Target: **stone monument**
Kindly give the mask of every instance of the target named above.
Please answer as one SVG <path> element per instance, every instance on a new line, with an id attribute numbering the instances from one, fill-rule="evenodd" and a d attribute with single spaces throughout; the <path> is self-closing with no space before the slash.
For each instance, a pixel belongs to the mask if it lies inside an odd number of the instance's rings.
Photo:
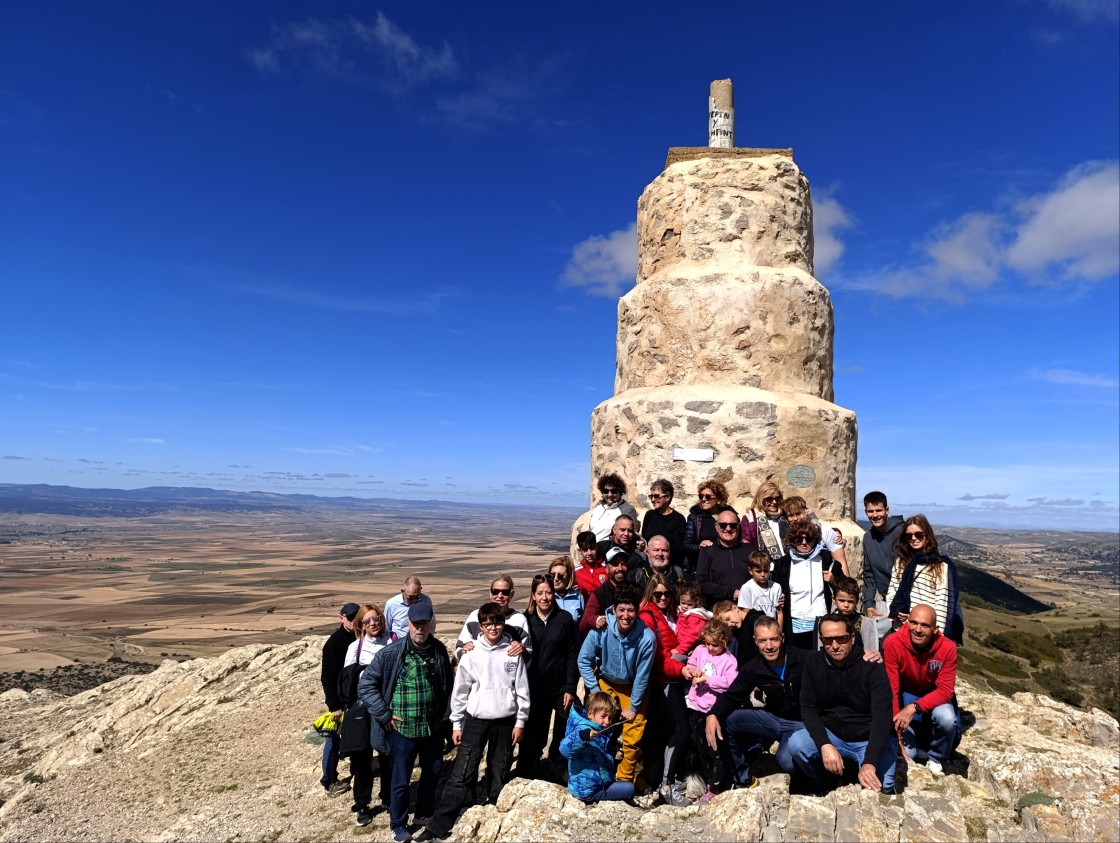
<path id="1" fill-rule="evenodd" d="M 724 482 L 741 513 L 762 481 L 773 478 L 788 495 L 801 495 L 824 523 L 839 527 L 848 541 L 848 559 L 854 576 L 861 562 L 855 518 L 856 417 L 833 402 L 833 309 L 828 291 L 813 276 L 813 227 L 809 182 L 793 161 L 792 150 L 721 147 L 670 148 L 665 168 L 639 198 L 637 230 L 639 257 L 636 286 L 619 300 L 615 394 L 594 409 L 591 424 L 592 501 L 599 499 L 594 484 L 603 473 L 616 472 L 629 483 L 631 503 L 646 508 L 649 482 L 664 476 L 677 486 L 675 507 L 684 513 L 695 501 L 697 483 L 708 478 Z M 710 129 L 715 127 L 714 111 L 732 115 L 730 79 L 713 82 L 709 113 Z M 723 121 L 719 139 L 735 131 Z"/>

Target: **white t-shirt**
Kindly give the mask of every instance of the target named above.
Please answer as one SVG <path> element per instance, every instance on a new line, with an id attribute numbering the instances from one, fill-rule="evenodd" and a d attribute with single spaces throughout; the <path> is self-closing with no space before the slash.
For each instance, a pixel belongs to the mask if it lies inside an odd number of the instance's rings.
<path id="1" fill-rule="evenodd" d="M 764 612 L 768 617 L 776 618 L 781 589 L 777 583 L 771 582 L 764 591 L 752 578 L 740 587 L 738 601 L 738 606 L 749 610 L 753 609 Z"/>

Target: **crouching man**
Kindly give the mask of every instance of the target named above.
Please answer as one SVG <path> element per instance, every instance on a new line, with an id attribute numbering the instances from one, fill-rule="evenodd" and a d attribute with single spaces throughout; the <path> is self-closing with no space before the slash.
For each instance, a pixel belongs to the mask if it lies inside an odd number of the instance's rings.
<path id="1" fill-rule="evenodd" d="M 831 789 L 845 773 L 845 762 L 858 767 L 857 779 L 863 787 L 878 792 L 893 793 L 897 748 L 892 717 L 891 690 L 883 664 L 867 661 L 854 654 L 855 634 L 848 620 L 840 614 L 828 613 L 819 620 L 818 632 L 822 648 L 806 658 L 803 670 L 801 697 L 801 712 L 805 728 L 793 734 L 788 746 L 795 768 L 811 780 L 820 794 Z"/>

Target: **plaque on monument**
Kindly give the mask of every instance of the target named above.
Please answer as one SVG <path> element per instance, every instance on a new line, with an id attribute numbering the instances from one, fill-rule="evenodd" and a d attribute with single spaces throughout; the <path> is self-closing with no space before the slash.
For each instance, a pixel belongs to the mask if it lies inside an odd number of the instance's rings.
<path id="1" fill-rule="evenodd" d="M 715 460 L 714 449 L 710 448 L 684 448 L 674 446 L 672 450 L 673 461 L 682 461 L 711 462 Z"/>
<path id="2" fill-rule="evenodd" d="M 787 479 L 790 485 L 797 488 L 809 488 L 815 482 L 816 476 L 815 472 L 811 467 L 804 465 L 795 465 L 788 470 L 787 475 Z"/>

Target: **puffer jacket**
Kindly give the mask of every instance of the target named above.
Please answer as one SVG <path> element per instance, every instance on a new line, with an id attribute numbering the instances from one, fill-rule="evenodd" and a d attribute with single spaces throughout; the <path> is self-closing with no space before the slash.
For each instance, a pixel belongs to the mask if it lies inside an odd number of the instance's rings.
<path id="1" fill-rule="evenodd" d="M 573 704 L 568 717 L 565 735 L 560 745 L 560 752 L 568 761 L 568 787 L 571 794 L 585 802 L 592 799 L 595 794 L 614 781 L 616 766 L 615 755 L 618 748 L 618 739 L 614 735 L 603 733 L 591 737 L 589 732 L 603 728 L 589 719 L 585 711 L 578 704 Z"/>
<path id="2" fill-rule="evenodd" d="M 670 626 L 662 610 L 653 603 L 647 603 L 639 614 L 639 620 L 654 633 L 656 641 L 651 672 L 651 680 L 656 683 L 664 684 L 676 681 L 680 678 L 685 663 L 673 659 L 671 653 L 673 649 L 678 647 L 678 637 Z"/>

